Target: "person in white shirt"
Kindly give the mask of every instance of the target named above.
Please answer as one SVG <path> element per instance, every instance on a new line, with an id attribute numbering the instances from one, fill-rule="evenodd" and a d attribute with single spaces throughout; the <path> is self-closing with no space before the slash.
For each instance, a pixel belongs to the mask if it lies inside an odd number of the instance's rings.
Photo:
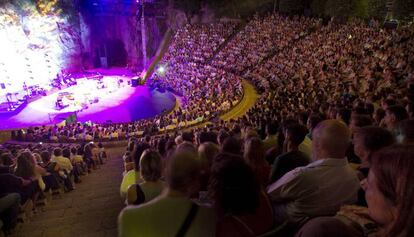
<path id="1" fill-rule="evenodd" d="M 284 222 L 287 222 L 295 226 L 300 226 L 313 217 L 334 215 L 342 205 L 355 203 L 357 200 L 357 193 L 360 187 L 359 181 L 357 175 L 348 164 L 345 154 L 350 141 L 350 132 L 347 126 L 342 122 L 338 120 L 327 120 L 320 123 L 313 131 L 312 154 L 312 158 L 313 162 L 304 167 L 299 167 L 286 174 L 276 182 L 268 186 L 268 193 L 273 203 L 276 221 L 280 224 Z"/>

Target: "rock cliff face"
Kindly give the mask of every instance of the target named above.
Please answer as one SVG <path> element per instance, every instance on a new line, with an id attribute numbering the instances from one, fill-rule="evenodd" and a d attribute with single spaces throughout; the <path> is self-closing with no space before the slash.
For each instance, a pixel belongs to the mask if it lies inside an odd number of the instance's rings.
<path id="1" fill-rule="evenodd" d="M 21 90 L 24 82 L 27 86 L 34 85 L 47 85 L 62 69 L 67 70 L 77 70 L 81 68 L 80 55 L 82 50 L 81 41 L 81 36 L 77 16 L 63 14 L 61 9 L 56 5 L 56 1 L 49 1 L 49 5 L 37 5 L 31 1 L 17 0 L 12 3 L 2 2 L 0 10 L 0 53 L 0 65 L 2 73 L 7 76 L 4 79 L 9 91 L 14 91 Z"/>
<path id="2" fill-rule="evenodd" d="M 120 15 L 107 15 L 103 14 L 99 15 L 93 15 L 89 12 L 82 12 L 83 23 L 81 23 L 81 29 L 89 29 L 89 37 L 85 37 L 85 45 L 84 50 L 90 55 L 94 62 L 98 62 L 97 58 L 107 56 L 108 60 L 109 66 L 130 66 L 142 68 L 143 55 L 142 50 L 141 20 L 138 16 Z M 163 37 L 167 29 L 165 19 L 158 19 L 154 17 L 145 18 L 147 54 L 149 60 L 154 56 Z M 126 55 L 119 55 L 119 51 L 124 51 Z"/>
<path id="3" fill-rule="evenodd" d="M 141 18 L 128 14 L 96 14 L 88 9 L 84 9 L 80 6 L 74 6 L 74 0 L 39 0 L 35 1 L 19 0 L 2 0 L 0 4 L 0 50 L 5 53 L 0 54 L 0 71 L 7 76 L 5 80 L 10 80 L 9 84 L 19 84 L 15 87 L 20 89 L 23 82 L 31 84 L 48 84 L 58 73 L 78 71 L 87 68 L 102 66 L 100 58 L 106 56 L 108 66 L 130 66 L 141 70 L 143 60 L 141 26 Z M 186 24 L 186 18 L 183 12 L 172 9 L 165 18 L 145 17 L 145 30 L 146 52 L 149 63 L 156 52 L 168 27 L 178 28 Z M 194 17 L 192 23 L 210 21 L 205 19 L 208 11 L 203 11 L 205 15 Z M 10 82 L 16 78 L 21 78 L 19 83 Z"/>

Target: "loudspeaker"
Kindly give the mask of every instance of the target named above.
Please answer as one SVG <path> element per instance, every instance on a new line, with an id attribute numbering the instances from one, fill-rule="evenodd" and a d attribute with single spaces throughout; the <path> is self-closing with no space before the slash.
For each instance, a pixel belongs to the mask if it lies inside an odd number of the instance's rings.
<path id="1" fill-rule="evenodd" d="M 131 85 L 132 87 L 136 87 L 139 86 L 139 80 L 137 79 L 131 79 Z"/>
<path id="2" fill-rule="evenodd" d="M 102 69 L 103 68 L 108 68 L 108 62 L 107 57 L 100 57 L 100 61 Z"/>
<path id="3" fill-rule="evenodd" d="M 389 29 L 392 30 L 397 29 L 397 28 L 399 24 L 397 20 L 386 20 L 384 23 L 384 27 L 385 29 Z"/>

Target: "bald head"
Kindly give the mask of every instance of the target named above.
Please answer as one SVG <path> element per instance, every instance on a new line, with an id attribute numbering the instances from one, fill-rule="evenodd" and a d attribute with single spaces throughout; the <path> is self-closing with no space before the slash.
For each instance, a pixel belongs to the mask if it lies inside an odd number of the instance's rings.
<path id="1" fill-rule="evenodd" d="M 341 121 L 337 120 L 325 120 L 318 124 L 314 130 L 312 135 L 313 139 L 312 143 L 313 145 L 313 159 L 315 160 L 327 158 L 345 158 L 345 154 L 348 147 L 350 143 L 350 131 L 345 123 Z"/>

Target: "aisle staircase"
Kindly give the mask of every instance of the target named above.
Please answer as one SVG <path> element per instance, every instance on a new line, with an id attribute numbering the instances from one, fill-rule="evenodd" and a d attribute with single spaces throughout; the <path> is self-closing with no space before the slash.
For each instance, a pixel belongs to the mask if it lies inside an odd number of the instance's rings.
<path id="1" fill-rule="evenodd" d="M 222 50 L 233 40 L 242 29 L 244 29 L 247 23 L 245 20 L 242 20 L 234 29 L 233 31 L 225 40 L 214 52 L 211 58 L 206 59 L 205 64 L 210 64 L 219 53 Z"/>
<path id="2" fill-rule="evenodd" d="M 120 184 L 122 179 L 123 165 L 122 155 L 125 150 L 125 147 L 111 148 L 106 150 L 109 157 L 106 163 L 97 170 L 93 170 L 91 174 L 82 177 L 82 183 L 76 185 L 76 189 L 71 192 L 63 194 L 56 199 L 52 199 L 42 210 L 37 213 L 30 219 L 24 223 L 19 225 L 10 237 L 50 237 L 97 236 L 117 236 L 117 221 L 118 215 L 124 206 L 119 195 Z"/>
<path id="3" fill-rule="evenodd" d="M 271 59 L 278 53 L 286 48 L 296 44 L 301 40 L 306 38 L 314 32 L 314 29 L 313 31 L 312 28 L 310 29 L 302 35 L 300 35 L 298 39 L 293 40 L 286 46 L 282 48 L 276 48 L 272 50 L 264 57 L 255 64 L 251 66 L 246 68 L 242 71 L 241 75 L 245 75 L 245 73 L 249 71 L 251 72 L 252 71 L 264 63 Z"/>

